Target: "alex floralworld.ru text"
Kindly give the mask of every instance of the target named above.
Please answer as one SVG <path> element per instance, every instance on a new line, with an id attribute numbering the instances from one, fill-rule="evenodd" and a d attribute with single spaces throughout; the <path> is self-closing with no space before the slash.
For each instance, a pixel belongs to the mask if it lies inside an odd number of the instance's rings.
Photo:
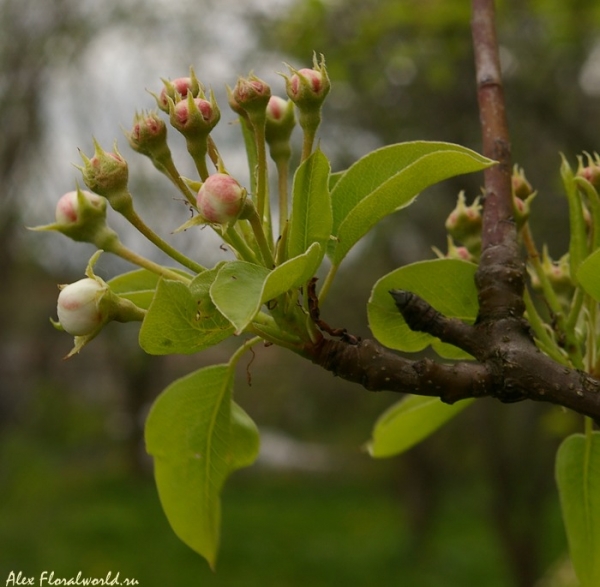
<path id="1" fill-rule="evenodd" d="M 17 573 L 11 571 L 6 579 L 5 586 L 18 586 L 22 587 L 31 586 L 39 586 L 41 587 L 46 585 L 51 587 L 66 586 L 132 586 L 140 585 L 138 581 L 134 579 L 120 579 L 120 573 L 118 572 L 113 576 L 112 572 L 108 572 L 106 576 L 102 578 L 96 578 L 84 577 L 80 571 L 76 576 L 68 578 L 62 577 L 56 577 L 54 572 L 43 571 L 38 577 L 26 576 L 21 570 Z"/>

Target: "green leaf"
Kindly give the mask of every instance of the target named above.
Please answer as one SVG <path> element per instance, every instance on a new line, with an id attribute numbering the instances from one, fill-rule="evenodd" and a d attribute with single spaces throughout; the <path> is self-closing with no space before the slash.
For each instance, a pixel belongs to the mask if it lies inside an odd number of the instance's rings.
<path id="1" fill-rule="evenodd" d="M 154 459 L 154 474 L 162 506 L 171 526 L 179 538 L 206 559 L 213 569 L 215 565 L 219 542 L 221 514 L 220 491 L 227 477 L 236 469 L 251 464 L 258 454 L 258 430 L 246 413 L 231 401 L 233 375 L 230 365 L 213 365 L 199 370 L 172 383 L 158 398 L 152 407 L 146 423 L 145 438 L 147 451 Z"/>
<path id="2" fill-rule="evenodd" d="M 333 216 L 332 236 L 336 239 L 327 252 L 334 265 L 339 265 L 351 248 L 381 219 L 412 202 L 421 190 L 447 178 L 484 169 L 494 164 L 494 162 L 466 148 L 448 143 L 419 141 L 388 146 L 377 150 L 362 158 L 349 168 L 336 183 L 331 193 Z"/>
<path id="3" fill-rule="evenodd" d="M 389 292 L 392 288 L 416 293 L 444 315 L 473 323 L 478 311 L 477 293 L 474 281 L 474 277 L 477 267 L 473 263 L 452 259 L 438 259 L 415 263 L 402 267 L 383 277 L 374 286 L 367 307 L 370 328 L 377 340 L 386 347 L 407 352 L 417 352 L 431 344 L 440 355 L 446 358 L 468 358 L 469 355 L 450 345 L 441 343 L 438 339 L 428 334 L 411 330 L 398 310 Z"/>
<path id="4" fill-rule="evenodd" d="M 192 282 L 189 287 L 179 281 L 161 280 L 158 284 L 155 295 L 140 329 L 139 344 L 145 352 L 156 355 L 173 354 L 191 354 L 213 346 L 232 335 L 235 331 L 230 322 L 216 309 L 209 296 L 208 290 L 217 273 L 216 269 L 200 273 Z"/>
<path id="5" fill-rule="evenodd" d="M 236 328 L 236 333 L 242 333 L 259 311 L 262 305 L 268 301 L 276 298 L 291 289 L 299 287 L 304 284 L 314 275 L 322 259 L 321 246 L 317 243 L 312 243 L 306 252 L 282 264 L 271 271 L 263 267 L 243 261 L 233 261 L 223 266 L 210 290 L 210 294 L 214 303 L 223 315 L 227 317 Z"/>
<path id="6" fill-rule="evenodd" d="M 292 213 L 290 219 L 288 242 L 288 258 L 296 257 L 306 252 L 310 245 L 316 242 L 321 245 L 323 254 L 330 238 L 332 226 L 332 212 L 328 185 L 329 181 L 330 167 L 329 161 L 318 148 L 314 153 L 303 162 L 297 170 L 294 177 L 293 188 Z"/>
<path id="7" fill-rule="evenodd" d="M 118 276 L 110 280 L 108 284 L 113 292 L 131 301 L 141 308 L 148 309 L 153 298 L 156 287 L 160 278 L 158 275 L 145 269 L 139 269 Z M 172 270 L 186 277 L 191 277 L 190 274 L 184 271 L 174 269 Z"/>
<path id="8" fill-rule="evenodd" d="M 585 291 L 597 301 L 600 301 L 600 250 L 597 250 L 585 259 L 580 265 L 576 276 L 579 284 Z"/>
<path id="9" fill-rule="evenodd" d="M 571 276 L 575 279 L 578 273 L 579 268 L 589 253 L 587 231 L 582 202 L 576 182 L 572 171 L 566 159 L 562 155 L 561 175 L 567 198 L 569 210 L 570 237 L 569 250 L 569 263 Z"/>
<path id="10" fill-rule="evenodd" d="M 428 437 L 444 424 L 458 414 L 474 401 L 474 399 L 465 400 L 451 405 L 445 404 L 438 398 L 412 395 L 404 398 L 384 412 L 376 422 L 371 439 L 367 444 L 367 449 L 371 455 L 376 458 L 390 457 L 402 453 Z"/>
<path id="11" fill-rule="evenodd" d="M 597 587 L 600 583 L 600 432 L 593 432 L 589 438 L 580 434 L 571 435 L 563 441 L 558 451 L 556 463 L 556 474 L 563 516 L 568 539 L 572 563 L 582 587 Z"/>

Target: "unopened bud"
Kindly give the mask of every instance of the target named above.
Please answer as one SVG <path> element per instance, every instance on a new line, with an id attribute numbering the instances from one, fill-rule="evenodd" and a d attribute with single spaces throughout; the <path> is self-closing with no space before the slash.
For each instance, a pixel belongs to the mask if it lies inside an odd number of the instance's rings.
<path id="1" fill-rule="evenodd" d="M 285 76 L 287 94 L 292 101 L 301 109 L 305 109 L 320 108 L 331 88 L 330 80 L 328 76 L 323 56 L 319 64 L 315 56 L 314 61 L 314 65 L 312 69 L 305 68 L 298 70 L 290 68 L 292 74 L 291 77 Z"/>
<path id="2" fill-rule="evenodd" d="M 557 296 L 567 305 L 571 303 L 575 286 L 570 274 L 570 265 L 568 253 L 562 256 L 558 261 L 554 261 L 548 253 L 547 247 L 544 246 L 541 265 L 544 276 L 552 287 Z M 534 290 L 539 291 L 543 290 L 539 277 L 533 272 L 531 278 L 532 286 Z"/>
<path id="3" fill-rule="evenodd" d="M 80 351 L 82 347 L 98 335 L 104 325 L 113 320 L 118 322 L 141 321 L 145 315 L 145 311 L 137 306 L 133 302 L 114 293 L 106 282 L 94 275 L 93 266 L 102 252 L 98 250 L 89 261 L 85 278 L 71 284 L 59 286 L 60 292 L 58 297 L 57 308 L 58 322 L 50 320 L 56 328 L 67 332 L 75 337 L 75 344 L 68 357 Z"/>
<path id="4" fill-rule="evenodd" d="M 286 100 L 277 96 L 272 96 L 269 101 L 266 112 L 266 120 L 265 137 L 270 149 L 270 153 L 273 160 L 277 161 L 281 158 L 289 158 L 291 154 L 290 138 L 295 125 L 295 119 L 294 106 L 293 102 Z"/>
<path id="5" fill-rule="evenodd" d="M 529 218 L 531 210 L 531 202 L 536 196 L 538 192 L 533 192 L 524 199 L 522 199 L 513 194 L 513 210 L 515 222 L 518 230 L 519 230 L 525 225 Z"/>
<path id="6" fill-rule="evenodd" d="M 169 113 L 169 99 L 175 103 L 187 97 L 188 93 L 195 97 L 203 89 L 192 69 L 190 77 L 185 77 L 177 78 L 171 81 L 163 80 L 164 86 L 158 97 L 155 96 L 158 107 L 165 112 Z"/>
<path id="7" fill-rule="evenodd" d="M 125 134 L 132 149 L 139 153 L 149 157 L 154 160 L 163 157 L 170 152 L 167 142 L 167 131 L 165 122 L 159 117 L 157 112 L 142 112 L 142 114 L 136 113 L 133 126 L 130 132 Z"/>
<path id="8" fill-rule="evenodd" d="M 522 200 L 526 200 L 530 195 L 534 193 L 532 186 L 526 178 L 523 169 L 515 165 L 513 170 L 512 179 L 511 177 L 513 192 L 514 196 Z"/>
<path id="9" fill-rule="evenodd" d="M 111 243 L 118 239 L 116 233 L 106 225 L 106 213 L 107 201 L 104 197 L 79 189 L 66 193 L 58 200 L 55 213 L 56 222 L 48 225 L 32 228 L 32 230 L 41 231 L 54 230 L 62 233 L 75 241 L 92 243 L 101 249 L 109 249 Z"/>
<path id="10" fill-rule="evenodd" d="M 99 298 L 107 288 L 100 284 L 96 279 L 85 278 L 73 283 L 61 287 L 57 305 L 57 313 L 60 325 L 65 331 L 74 336 L 88 336 L 100 328 L 103 322 L 103 318 L 98 305 Z"/>
<path id="11" fill-rule="evenodd" d="M 208 223 L 223 224 L 227 224 L 235 221 L 240 215 L 242 211 L 246 197 L 247 192 L 234 178 L 224 173 L 215 173 L 207 178 L 207 179 L 202 185 L 197 195 L 197 206 L 200 214 Z"/>
<path id="12" fill-rule="evenodd" d="M 245 111 L 251 119 L 255 116 L 264 116 L 271 94 L 270 86 L 264 81 L 252 74 L 247 78 L 239 78 L 232 92 L 233 105 Z"/>
<path id="13" fill-rule="evenodd" d="M 445 225 L 448 234 L 461 243 L 472 253 L 478 254 L 481 244 L 481 229 L 482 223 L 481 208 L 477 197 L 472 205 L 467 207 L 464 192 L 460 192 L 458 198 L 457 205 L 447 218 Z"/>
<path id="14" fill-rule="evenodd" d="M 81 225 L 85 220 L 87 215 L 95 215 L 95 213 L 102 217 L 106 216 L 107 199 L 84 190 L 77 190 L 66 193 L 57 202 L 55 215 L 57 224 L 61 226 L 67 227 L 75 225 Z"/>
<path id="15" fill-rule="evenodd" d="M 91 159 L 80 153 L 85 165 L 79 168 L 82 173 L 84 182 L 89 189 L 98 194 L 107 198 L 110 204 L 115 210 L 120 211 L 131 205 L 131 197 L 127 189 L 128 181 L 128 164 L 119 152 L 115 143 L 113 152 L 104 151 L 94 138 L 95 153 Z"/>
<path id="16" fill-rule="evenodd" d="M 596 188 L 600 188 L 600 158 L 596 153 L 594 157 L 586 153 L 587 160 L 587 164 L 584 163 L 582 157 L 578 157 L 579 163 L 578 169 L 575 176 L 581 177 L 588 181 L 593 186 Z"/>

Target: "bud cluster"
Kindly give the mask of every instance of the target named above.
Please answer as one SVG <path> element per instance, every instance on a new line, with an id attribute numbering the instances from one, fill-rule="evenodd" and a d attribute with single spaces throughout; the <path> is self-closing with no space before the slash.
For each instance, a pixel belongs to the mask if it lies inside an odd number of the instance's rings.
<path id="1" fill-rule="evenodd" d="M 285 261 L 285 245 L 276 250 L 272 218 L 266 155 L 268 145 L 279 178 L 278 189 L 279 233 L 285 243 L 285 231 L 288 220 L 288 168 L 291 155 L 291 136 L 296 124 L 296 110 L 304 136 L 302 161 L 311 154 L 322 105 L 331 87 L 323 59 L 319 61 L 314 57 L 313 68 L 291 69 L 289 75 L 284 75 L 287 99 L 272 94 L 270 85 L 253 74 L 238 79 L 233 89 L 228 89 L 230 106 L 243 122 L 245 142 L 251 164 L 251 189 L 247 190 L 229 173 L 210 134 L 221 119 L 221 112 L 212 90 L 207 93 L 192 69 L 189 76 L 164 81 L 162 90 L 154 95 L 157 110 L 135 112 L 132 127 L 124 133 L 132 150 L 149 158 L 157 169 L 168 177 L 197 213 L 176 232 L 197 224 L 207 224 L 214 228 L 240 259 L 270 268 Z M 89 157 L 80 152 L 83 163 L 79 168 L 88 191 L 78 190 L 66 193 L 57 203 L 56 222 L 37 230 L 56 230 L 77 241 L 88 242 L 169 279 L 182 277 L 169 269 L 162 267 L 126 248 L 106 222 L 108 204 L 165 253 L 193 272 L 202 272 L 204 268 L 167 243 L 144 223 L 135 209 L 129 187 L 129 166 L 115 144 L 111 151 L 105 151 L 94 138 L 94 153 Z M 93 275 L 90 262 L 86 278 L 61 287 L 57 308 L 58 320 L 56 326 L 76 336 L 76 352 L 111 320 L 139 319 L 139 309 L 127 308 L 102 280 Z M 182 134 L 198 173 L 199 179 L 185 179 L 176 167 L 168 142 L 168 125 Z"/>

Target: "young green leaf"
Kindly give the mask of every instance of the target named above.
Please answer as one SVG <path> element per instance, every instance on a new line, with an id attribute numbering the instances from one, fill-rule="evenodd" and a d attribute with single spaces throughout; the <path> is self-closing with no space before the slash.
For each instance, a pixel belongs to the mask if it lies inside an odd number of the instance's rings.
<path id="1" fill-rule="evenodd" d="M 461 358 L 469 357 L 451 345 L 442 345 L 439 340 L 426 333 L 412 331 L 402 317 L 389 293 L 393 288 L 416 293 L 444 315 L 473 323 L 478 311 L 477 293 L 474 281 L 476 266 L 471 263 L 454 259 L 437 259 L 415 263 L 402 267 L 381 278 L 374 286 L 367 307 L 369 323 L 372 332 L 379 342 L 389 348 L 409 352 L 417 352 L 432 344 L 437 352 L 448 358 Z"/>
<path id="2" fill-rule="evenodd" d="M 148 309 L 153 298 L 157 284 L 160 278 L 157 274 L 145 269 L 138 269 L 118 276 L 110 280 L 108 284 L 113 292 L 131 301 L 141 308 Z M 190 274 L 184 271 L 173 269 L 176 272 L 184 276 L 191 277 Z"/>
<path id="3" fill-rule="evenodd" d="M 176 381 L 164 390 L 153 405 L 146 422 L 145 437 L 147 451 L 154 459 L 154 474 L 162 506 L 171 526 L 179 538 L 206 559 L 211 567 L 215 566 L 219 542 L 221 513 L 220 492 L 227 477 L 236 469 L 251 464 L 258 454 L 258 430 L 246 413 L 231 401 L 233 375 L 230 365 L 223 364 L 206 367 Z"/>
<path id="4" fill-rule="evenodd" d="M 584 216 L 581 198 L 572 170 L 563 155 L 561 167 L 561 176 L 566 193 L 569 210 L 570 238 L 569 251 L 569 262 L 571 275 L 575 280 L 580 266 L 589 254 L 587 240 L 587 231 Z"/>
<path id="5" fill-rule="evenodd" d="M 243 261 L 235 261 L 228 263 L 221 268 L 215 281 L 211 287 L 210 294 L 214 303 L 223 315 L 227 317 L 236 328 L 236 333 L 242 333 L 259 311 L 262 305 L 291 289 L 299 287 L 304 284 L 314 275 L 322 259 L 321 246 L 316 242 L 309 246 L 306 252 L 285 262 L 271 271 L 263 267 Z"/>
<path id="6" fill-rule="evenodd" d="M 418 141 L 389 146 L 376 150 L 358 161 L 346 171 L 336 183 L 331 194 L 333 214 L 333 227 L 332 234 L 335 240 L 329 247 L 328 253 L 334 265 L 339 265 L 349 251 L 379 220 L 412 202 L 420 191 L 436 183 L 453 176 L 482 170 L 494 164 L 494 162 L 466 148 L 447 143 Z"/>
<path id="7" fill-rule="evenodd" d="M 572 563 L 582 587 L 597 587 L 600 583 L 600 432 L 593 432 L 589 437 L 579 434 L 572 435 L 563 441 L 558 451 L 556 463 L 556 474 L 563 516 L 567 534 Z"/>
<path id="8" fill-rule="evenodd" d="M 303 162 L 295 173 L 293 184 L 293 196 L 288 238 L 288 258 L 296 257 L 306 252 L 310 245 L 316 242 L 321 245 L 323 254 L 330 238 L 332 226 L 332 212 L 328 185 L 329 181 L 330 167 L 329 161 L 318 148 L 314 153 Z"/>
<path id="9" fill-rule="evenodd" d="M 442 403 L 439 398 L 412 395 L 404 398 L 392 406 L 380 416 L 375 425 L 371 440 L 367 443 L 366 447 L 372 457 L 379 458 L 391 457 L 406 451 L 432 434 L 444 424 L 458 414 L 474 401 L 473 399 L 462 401 L 452 405 Z"/>
<path id="10" fill-rule="evenodd" d="M 580 265 L 576 276 L 579 284 L 589 295 L 597 301 L 600 301 L 600 250 L 597 250 L 585 259 Z"/>
<path id="11" fill-rule="evenodd" d="M 230 322 L 216 309 L 208 294 L 208 286 L 216 276 L 216 270 L 209 270 L 198 275 L 189 287 L 180 282 L 161 279 L 156 289 L 155 295 L 140 329 L 139 340 L 140 345 L 145 352 L 156 355 L 173 354 L 191 354 L 217 344 L 233 334 L 234 329 Z M 191 286 L 195 287 L 193 296 Z"/>

